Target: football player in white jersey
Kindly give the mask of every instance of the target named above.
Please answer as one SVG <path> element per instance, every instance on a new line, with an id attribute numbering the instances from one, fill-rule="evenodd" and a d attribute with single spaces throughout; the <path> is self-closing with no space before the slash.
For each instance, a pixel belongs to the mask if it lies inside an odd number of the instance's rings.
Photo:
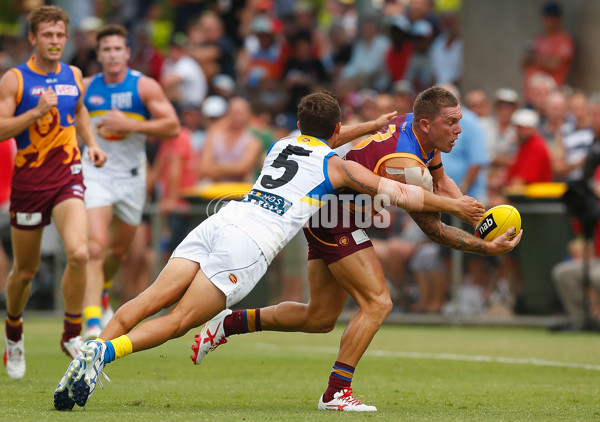
<path id="1" fill-rule="evenodd" d="M 90 109 L 90 115 L 96 138 L 108 157 L 107 165 L 101 169 L 95 169 L 84 160 L 85 201 L 89 219 L 89 245 L 90 255 L 87 267 L 87 283 L 84 304 L 84 316 L 87 326 L 83 340 L 95 339 L 101 332 L 101 321 L 106 323 L 112 311 L 108 304 L 107 292 L 110 282 L 127 254 L 142 216 L 146 195 L 146 162 L 145 143 L 147 135 L 157 138 L 172 138 L 178 135 L 180 127 L 175 110 L 156 81 L 128 68 L 130 50 L 127 44 L 127 30 L 119 25 L 108 25 L 98 32 L 97 56 L 102 68 L 102 73 L 84 79 L 85 103 Z"/>
<path id="2" fill-rule="evenodd" d="M 69 410 L 76 404 L 83 407 L 95 388 L 98 377 L 107 363 L 132 353 L 158 346 L 170 339 L 182 336 L 192 328 L 200 326 L 224 309 L 238 302 L 251 290 L 264 274 L 274 257 L 319 208 L 321 197 L 345 187 L 371 196 L 382 195 L 389 199 L 391 204 L 413 211 L 446 211 L 469 221 L 482 215 L 484 207 L 472 198 L 465 196 L 455 199 L 437 196 L 419 187 L 406 185 L 377 176 L 357 163 L 344 161 L 329 147 L 339 138 L 341 110 L 333 94 L 318 92 L 304 97 L 298 107 L 300 136 L 285 138 L 275 143 L 267 155 L 261 173 L 250 192 L 239 202 L 232 201 L 194 229 L 178 247 L 156 281 L 141 294 L 121 307 L 96 340 L 88 341 L 77 359 L 70 365 L 54 392 L 54 405 L 57 410 Z M 146 318 L 174 305 L 168 314 L 138 324 Z"/>

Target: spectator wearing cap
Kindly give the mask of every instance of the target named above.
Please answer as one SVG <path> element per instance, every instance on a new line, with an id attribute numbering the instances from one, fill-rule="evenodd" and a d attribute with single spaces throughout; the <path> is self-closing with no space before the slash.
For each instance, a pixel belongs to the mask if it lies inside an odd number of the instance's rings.
<path id="1" fill-rule="evenodd" d="M 398 15 L 390 18 L 388 23 L 389 27 L 389 33 L 392 44 L 387 53 L 386 60 L 386 66 L 393 82 L 401 80 L 404 77 L 413 48 L 411 40 L 411 24 L 407 17 L 403 15 Z"/>
<path id="2" fill-rule="evenodd" d="M 180 110 L 187 107 L 199 107 L 207 94 L 208 86 L 205 75 L 201 67 L 196 60 L 189 56 L 187 46 L 187 39 L 185 35 L 178 33 L 172 39 L 169 51 L 169 56 L 165 61 L 161 75 L 161 82 L 169 99 Z"/>
<path id="3" fill-rule="evenodd" d="M 463 41 L 460 35 L 459 23 L 456 14 L 450 11 L 447 11 L 441 14 L 439 21 L 441 32 L 435 39 L 430 47 L 431 65 L 433 74 L 434 84 L 449 84 L 459 85 L 463 70 Z"/>
<path id="4" fill-rule="evenodd" d="M 512 123 L 516 126 L 518 148 L 516 156 L 508 169 L 506 181 L 506 186 L 528 184 L 540 182 L 551 182 L 553 177 L 550 154 L 544 138 L 538 133 L 539 116 L 535 111 L 528 109 L 519 109 L 514 112 L 511 119 Z"/>
<path id="5" fill-rule="evenodd" d="M 220 74 L 215 76 L 211 79 L 210 84 L 211 92 L 215 95 L 217 95 L 227 99 L 233 97 L 236 91 L 236 83 L 233 78 L 228 75 L 224 74 Z"/>
<path id="6" fill-rule="evenodd" d="M 395 82 L 392 86 L 392 93 L 394 98 L 395 104 L 395 109 L 399 114 L 410 113 L 412 112 L 414 99 L 415 99 L 415 91 L 410 81 L 402 79 Z"/>
<path id="7" fill-rule="evenodd" d="M 432 86 L 433 81 L 433 76 L 429 51 L 432 35 L 433 37 L 433 29 L 430 23 L 425 20 L 420 20 L 413 23 L 411 27 L 411 33 L 413 41 L 413 52 L 410 58 L 405 74 L 404 79 L 409 80 L 418 92 Z"/>
<path id="8" fill-rule="evenodd" d="M 542 8 L 542 22 L 544 29 L 544 33 L 526 43 L 523 64 L 524 77 L 525 97 L 528 102 L 532 100 L 528 82 L 536 73 L 543 72 L 552 76 L 558 88 L 564 85 L 572 64 L 574 55 L 574 43 L 572 38 L 567 32 L 562 29 L 562 7 L 557 3 L 553 2 L 549 2 Z"/>
<path id="9" fill-rule="evenodd" d="M 353 48 L 351 58 L 349 62 L 344 68 L 342 72 L 342 78 L 355 88 L 374 88 L 381 91 L 388 87 L 389 80 L 389 76 L 385 67 L 381 65 L 385 62 L 385 58 L 390 46 L 390 42 L 387 37 L 379 32 L 379 23 L 374 16 L 364 16 L 360 24 L 360 35 Z"/>

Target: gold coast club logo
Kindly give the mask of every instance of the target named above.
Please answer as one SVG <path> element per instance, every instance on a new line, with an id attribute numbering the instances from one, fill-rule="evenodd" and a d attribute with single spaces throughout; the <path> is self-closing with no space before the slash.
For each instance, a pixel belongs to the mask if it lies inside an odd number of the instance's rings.
<path id="1" fill-rule="evenodd" d="M 230 273 L 232 274 L 229 274 L 229 280 L 234 284 L 238 283 L 237 282 L 237 278 L 234 274 Z"/>

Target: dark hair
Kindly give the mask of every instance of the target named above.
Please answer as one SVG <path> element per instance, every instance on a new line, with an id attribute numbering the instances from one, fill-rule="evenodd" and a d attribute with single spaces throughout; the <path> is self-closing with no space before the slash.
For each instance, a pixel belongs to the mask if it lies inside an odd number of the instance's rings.
<path id="1" fill-rule="evenodd" d="M 459 105 L 459 101 L 451 92 L 444 88 L 438 86 L 434 86 L 422 91 L 416 98 L 413 106 L 414 120 L 426 119 L 431 120 L 438 116 L 443 108 L 448 107 L 455 107 Z"/>
<path id="2" fill-rule="evenodd" d="M 28 15 L 27 19 L 29 23 L 30 31 L 31 33 L 36 34 L 40 23 L 45 22 L 55 22 L 63 21 L 68 31 L 69 19 L 69 15 L 60 8 L 56 6 L 42 6 L 32 10 Z"/>
<path id="3" fill-rule="evenodd" d="M 106 37 L 115 35 L 123 37 L 127 45 L 128 43 L 127 37 L 128 35 L 127 29 L 123 26 L 118 24 L 108 24 L 101 29 L 98 33 L 96 37 L 98 49 L 100 44 L 101 39 Z"/>
<path id="4" fill-rule="evenodd" d="M 298 106 L 298 117 L 300 128 L 302 134 L 326 140 L 330 138 L 334 134 L 337 123 L 341 121 L 341 110 L 338 102 L 336 98 L 331 92 L 325 91 L 315 92 L 302 98 Z"/>

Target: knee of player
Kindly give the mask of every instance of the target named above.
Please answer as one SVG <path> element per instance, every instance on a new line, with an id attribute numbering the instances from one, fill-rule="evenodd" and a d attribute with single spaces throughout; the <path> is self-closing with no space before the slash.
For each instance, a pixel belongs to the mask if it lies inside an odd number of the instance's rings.
<path id="1" fill-rule="evenodd" d="M 361 309 L 373 318 L 381 323 L 385 320 L 391 311 L 393 307 L 393 303 L 389 294 L 385 293 L 386 294 L 381 294 L 374 297 L 366 304 L 361 306 Z"/>
<path id="2" fill-rule="evenodd" d="M 66 252 L 67 264 L 71 266 L 80 267 L 85 267 L 88 261 L 89 257 L 88 247 L 84 244 L 78 245 L 67 249 Z"/>
<path id="3" fill-rule="evenodd" d="M 36 272 L 37 272 L 37 268 L 27 268 L 23 267 L 13 266 L 9 279 L 10 280 L 11 278 L 17 282 L 27 284 L 31 282 L 35 276 Z"/>

